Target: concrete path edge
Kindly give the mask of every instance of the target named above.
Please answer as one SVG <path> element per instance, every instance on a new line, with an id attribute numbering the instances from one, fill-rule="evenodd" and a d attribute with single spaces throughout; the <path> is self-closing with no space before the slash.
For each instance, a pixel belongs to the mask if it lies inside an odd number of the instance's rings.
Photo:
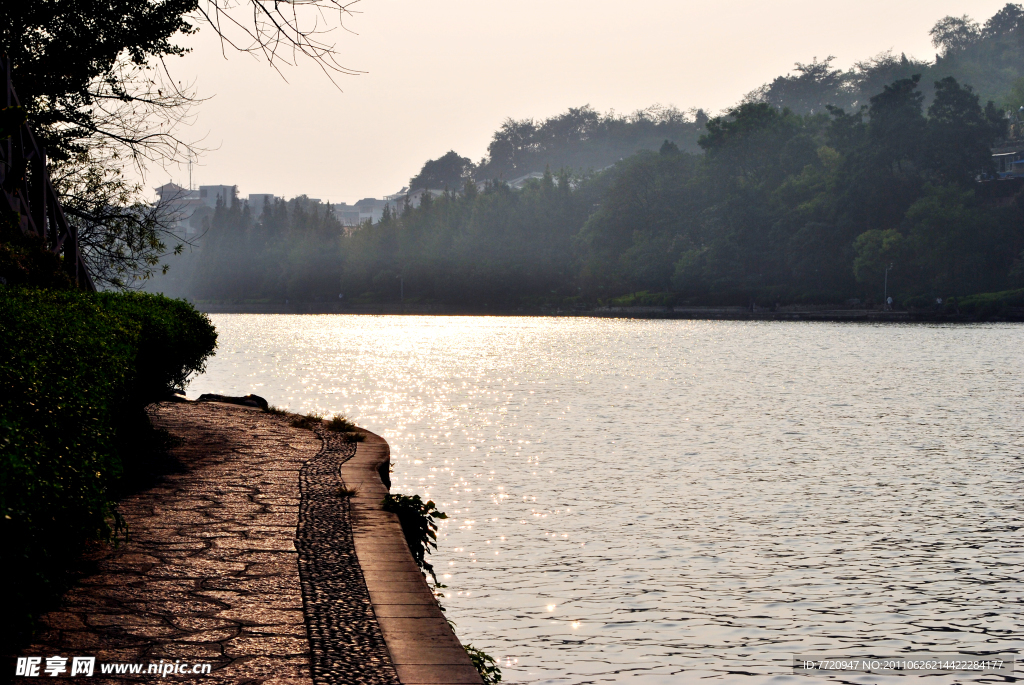
<path id="1" fill-rule="evenodd" d="M 352 532 L 357 559 L 364 576 L 373 610 L 402 685 L 453 685 L 482 684 L 481 677 L 438 606 L 432 592 L 407 546 L 397 515 L 382 510 L 382 501 L 389 491 L 380 478 L 390 464 L 390 449 L 384 438 L 360 428 L 366 434 L 365 442 L 358 443 L 355 455 L 341 466 L 341 475 L 346 487 L 358 491 L 349 499 Z"/>

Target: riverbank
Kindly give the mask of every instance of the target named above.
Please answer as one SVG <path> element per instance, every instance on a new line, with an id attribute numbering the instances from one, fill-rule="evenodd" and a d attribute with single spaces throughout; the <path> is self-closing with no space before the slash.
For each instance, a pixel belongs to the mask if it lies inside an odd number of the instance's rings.
<path id="1" fill-rule="evenodd" d="M 20 655 L 45 659 L 58 655 L 67 658 L 68 673 L 74 656 L 95 656 L 96 674 L 104 682 L 145 682 L 150 664 L 183 664 L 210 668 L 205 681 L 225 683 L 470 683 L 464 666 L 473 667 L 463 650 L 460 664 L 448 653 L 443 661 L 408 652 L 409 640 L 425 648 L 440 639 L 461 647 L 442 615 L 438 629 L 383 632 L 377 614 L 390 612 L 395 598 L 373 596 L 389 583 L 409 593 L 398 604 L 436 604 L 420 574 L 421 591 L 414 593 L 407 576 L 391 577 L 368 560 L 365 572 L 359 541 L 369 535 L 415 566 L 394 516 L 379 510 L 385 486 L 343 464 L 387 463 L 387 443 L 370 433 L 365 443 L 353 444 L 290 426 L 290 419 L 249 408 L 222 404 L 185 402 L 156 404 L 150 409 L 153 423 L 181 440 L 170 454 L 181 465 L 152 488 L 123 499 L 118 505 L 128 527 L 128 539 L 117 545 L 98 545 L 83 563 L 81 576 L 59 605 L 40 619 L 41 630 Z M 348 502 L 337 490 L 349 471 L 365 495 Z M 102 664 L 141 668 L 142 676 L 100 673 Z"/>
<path id="2" fill-rule="evenodd" d="M 337 303 L 219 303 L 197 302 L 193 305 L 200 311 L 208 314 L 225 313 L 390 315 L 506 316 L 536 316 L 624 318 L 714 320 L 866 322 L 905 323 L 973 323 L 983 321 L 1024 322 L 1024 308 L 1013 308 L 994 314 L 979 315 L 931 310 L 905 310 L 891 311 L 863 308 L 840 308 L 828 306 L 792 306 L 777 308 L 670 306 L 635 306 L 564 309 L 556 307 L 546 308 L 465 308 L 434 304 L 404 304 L 344 305 Z"/>

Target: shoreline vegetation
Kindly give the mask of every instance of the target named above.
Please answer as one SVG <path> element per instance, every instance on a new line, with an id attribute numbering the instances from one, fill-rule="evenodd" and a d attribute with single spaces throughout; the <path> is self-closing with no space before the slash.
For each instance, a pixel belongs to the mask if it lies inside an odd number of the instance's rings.
<path id="1" fill-rule="evenodd" d="M 590 308 L 553 306 L 530 308 L 515 308 L 461 307 L 432 303 L 390 303 L 355 305 L 317 302 L 195 302 L 194 306 L 205 314 L 319 314 L 364 315 L 455 316 L 513 316 L 721 320 L 790 321 L 965 323 L 994 322 L 1024 322 L 1024 291 L 1011 291 L 961 299 L 928 308 L 906 309 L 885 309 L 880 306 L 809 305 L 765 306 L 755 303 L 751 306 L 712 306 L 660 305 L 625 303 Z"/>

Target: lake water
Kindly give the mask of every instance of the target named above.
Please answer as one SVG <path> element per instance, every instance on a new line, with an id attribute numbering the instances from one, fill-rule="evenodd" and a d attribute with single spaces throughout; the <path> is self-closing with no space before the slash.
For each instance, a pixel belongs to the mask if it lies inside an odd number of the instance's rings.
<path id="1" fill-rule="evenodd" d="M 1020 652 L 1024 646 L 1024 326 L 998 324 L 973 326 L 622 320 L 558 318 L 212 315 L 220 334 L 220 351 L 188 392 L 255 393 L 294 411 L 341 412 L 389 440 L 395 465 L 393 492 L 428 496 L 450 515 L 432 560 L 448 586 L 447 611 L 460 637 L 500 659 L 506 681 L 526 683 L 688 683 L 700 680 L 743 683 L 908 682 L 920 676 L 847 675 L 841 679 L 792 673 L 790 655 L 811 653 L 852 656 Z M 985 677 L 929 676 L 927 683 L 983 682 Z"/>

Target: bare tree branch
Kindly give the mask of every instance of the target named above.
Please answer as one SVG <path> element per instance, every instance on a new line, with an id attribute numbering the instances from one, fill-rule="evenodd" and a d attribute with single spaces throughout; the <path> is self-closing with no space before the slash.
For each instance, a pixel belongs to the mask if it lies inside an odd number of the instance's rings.
<path id="1" fill-rule="evenodd" d="M 223 48 L 228 45 L 234 50 L 262 57 L 269 65 L 280 73 L 280 64 L 295 66 L 303 59 L 312 60 L 337 87 L 336 77 L 340 75 L 355 75 L 366 73 L 340 64 L 337 45 L 328 38 L 338 29 L 351 33 L 344 21 L 356 13 L 353 6 L 360 0 L 205 0 L 196 9 L 198 16 L 218 34 Z M 239 15 L 247 5 L 252 15 L 243 21 Z"/>

